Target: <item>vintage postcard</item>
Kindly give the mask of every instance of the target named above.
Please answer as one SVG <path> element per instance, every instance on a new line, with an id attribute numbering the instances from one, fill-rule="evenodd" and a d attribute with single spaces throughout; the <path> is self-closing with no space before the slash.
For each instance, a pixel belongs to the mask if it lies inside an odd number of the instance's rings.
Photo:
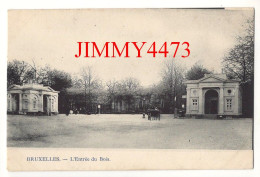
<path id="1" fill-rule="evenodd" d="M 91 9 L 57 10 L 8 10 L 8 55 L 7 78 L 7 161 L 9 171 L 81 170 L 142 170 L 185 169 L 253 169 L 254 74 L 254 25 L 255 21 L 253 8 L 223 8 L 219 9 Z"/>

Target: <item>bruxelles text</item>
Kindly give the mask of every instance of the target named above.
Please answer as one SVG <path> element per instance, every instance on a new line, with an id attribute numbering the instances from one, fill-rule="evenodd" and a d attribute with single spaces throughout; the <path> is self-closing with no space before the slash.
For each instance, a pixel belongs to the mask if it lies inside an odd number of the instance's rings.
<path id="1" fill-rule="evenodd" d="M 154 58 L 160 56 L 158 55 L 165 57 L 165 58 L 169 56 L 174 58 L 178 56 L 179 57 L 185 58 L 189 56 L 190 55 L 189 42 L 165 42 L 161 44 L 157 45 L 158 44 L 154 41 L 151 45 L 146 42 L 125 42 L 123 46 L 120 47 L 116 42 L 107 42 L 102 46 L 98 46 L 96 42 L 77 42 L 78 52 L 75 56 L 77 58 L 81 57 L 86 58 L 97 58 L 95 57 L 114 58 L 123 57 L 127 58 L 131 57 L 142 58 L 142 57 L 145 53 L 149 54 Z M 134 55 L 136 56 L 130 56 L 130 54 Z M 135 51 L 135 55 L 134 53 L 133 51 Z"/>

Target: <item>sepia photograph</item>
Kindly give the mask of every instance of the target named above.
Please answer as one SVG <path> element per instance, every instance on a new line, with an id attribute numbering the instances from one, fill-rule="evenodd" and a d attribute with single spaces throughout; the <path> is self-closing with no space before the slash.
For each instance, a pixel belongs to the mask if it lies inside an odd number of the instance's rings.
<path id="1" fill-rule="evenodd" d="M 173 149 L 186 150 L 253 150 L 254 94 L 254 8 L 222 8 L 218 9 L 90 9 L 68 10 L 8 10 L 8 51 L 7 74 L 7 148 L 72 148 L 117 149 L 169 150 Z"/>

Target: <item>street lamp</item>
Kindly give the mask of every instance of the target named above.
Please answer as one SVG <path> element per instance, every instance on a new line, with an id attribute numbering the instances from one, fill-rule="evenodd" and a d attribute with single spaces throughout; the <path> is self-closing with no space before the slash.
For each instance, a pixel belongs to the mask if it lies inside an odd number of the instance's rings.
<path id="1" fill-rule="evenodd" d="M 100 114 L 101 109 L 101 105 L 99 103 L 98 108 L 98 114 Z"/>
<path id="2" fill-rule="evenodd" d="M 145 111 L 145 100 L 146 100 L 144 96 L 143 101 L 143 111 Z"/>
<path id="3" fill-rule="evenodd" d="M 145 118 L 145 96 L 143 99 L 143 106 L 142 104 L 143 110 L 143 118 Z"/>

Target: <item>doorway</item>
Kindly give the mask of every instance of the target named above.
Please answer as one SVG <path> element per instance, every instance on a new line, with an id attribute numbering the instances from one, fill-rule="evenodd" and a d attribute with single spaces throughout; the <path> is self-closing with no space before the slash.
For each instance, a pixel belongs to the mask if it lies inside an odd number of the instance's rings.
<path id="1" fill-rule="evenodd" d="M 48 111 L 48 99 L 47 95 L 43 95 L 43 109 L 44 113 L 47 113 Z"/>
<path id="2" fill-rule="evenodd" d="M 215 90 L 208 90 L 205 95 L 205 114 L 218 114 L 218 92 Z"/>
<path id="3" fill-rule="evenodd" d="M 12 110 L 14 113 L 18 113 L 19 111 L 19 94 L 11 94 L 13 95 Z"/>

